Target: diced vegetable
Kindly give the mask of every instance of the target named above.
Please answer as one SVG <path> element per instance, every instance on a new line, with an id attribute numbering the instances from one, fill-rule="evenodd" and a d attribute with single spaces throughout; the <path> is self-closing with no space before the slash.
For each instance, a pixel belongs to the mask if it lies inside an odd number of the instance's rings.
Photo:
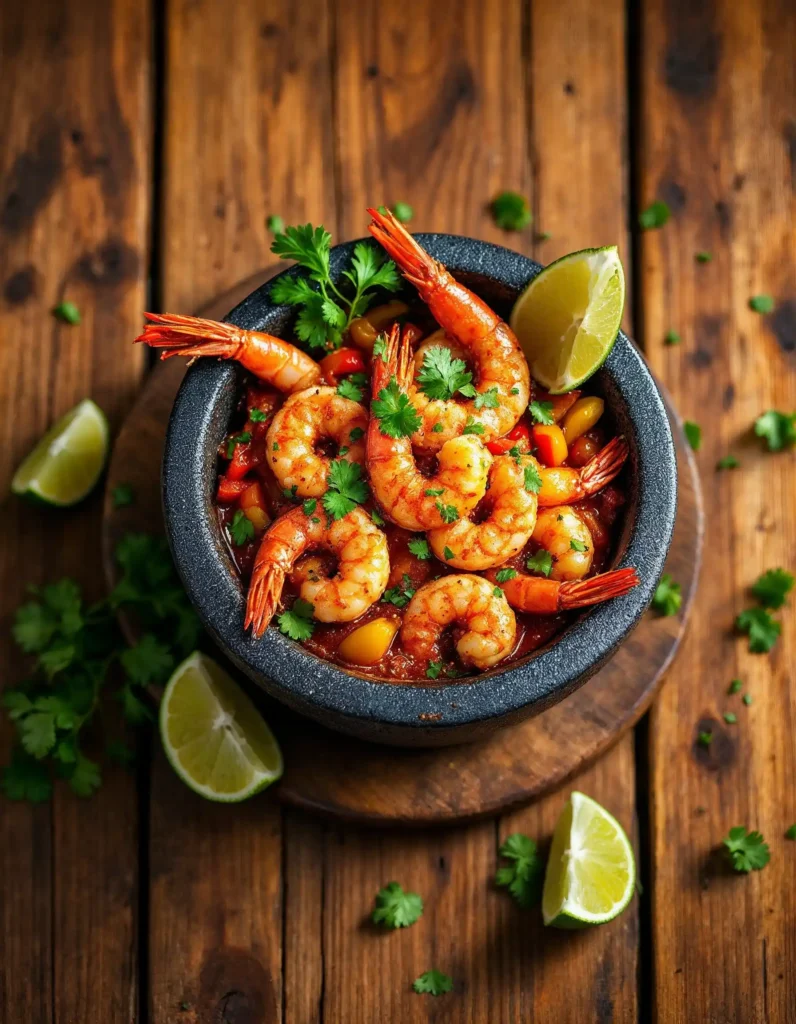
<path id="1" fill-rule="evenodd" d="M 357 348 L 341 348 L 323 358 L 319 364 L 324 377 L 328 383 L 333 385 L 337 383 L 340 377 L 348 374 L 365 372 L 365 362 L 361 353 Z"/>
<path id="2" fill-rule="evenodd" d="M 529 428 L 525 423 L 520 422 L 504 437 L 488 442 L 486 446 L 491 453 L 495 455 L 499 455 L 508 452 L 511 448 L 516 447 L 523 452 L 529 451 L 531 446 Z"/>
<path id="3" fill-rule="evenodd" d="M 343 640 L 338 649 L 338 653 L 346 660 L 354 664 L 365 666 L 373 665 L 379 662 L 387 652 L 398 630 L 398 623 L 394 620 L 382 617 L 375 619 L 356 629 Z"/>
<path id="4" fill-rule="evenodd" d="M 576 468 L 582 468 L 599 452 L 601 445 L 592 437 L 584 435 L 576 439 L 569 449 L 569 464 Z"/>
<path id="5" fill-rule="evenodd" d="M 248 520 L 250 521 L 257 531 L 261 531 L 265 530 L 271 521 L 268 515 L 264 509 L 256 505 L 245 508 L 244 513 Z"/>
<path id="6" fill-rule="evenodd" d="M 354 318 L 349 327 L 349 339 L 359 348 L 371 353 L 377 337 L 392 321 L 408 312 L 408 305 L 398 300 L 394 300 L 380 306 L 375 307 L 362 317 Z"/>
<path id="7" fill-rule="evenodd" d="M 554 422 L 559 423 L 566 415 L 572 407 L 580 398 L 581 392 L 577 390 L 564 394 L 558 395 L 552 395 L 541 389 L 535 388 L 533 396 L 534 400 L 540 403 L 547 403 L 551 406 L 550 413 Z"/>
<path id="8" fill-rule="evenodd" d="M 249 484 L 241 494 L 239 504 L 245 515 L 258 531 L 263 531 L 270 523 L 270 518 L 266 510 L 266 505 L 263 491 L 259 482 Z"/>
<path id="9" fill-rule="evenodd" d="M 590 396 L 578 400 L 567 413 L 562 428 L 565 439 L 569 445 L 594 427 L 601 417 L 604 411 L 604 402 L 600 397 Z"/>
<path id="10" fill-rule="evenodd" d="M 538 424 L 533 427 L 532 436 L 539 460 L 546 466 L 559 466 L 566 460 L 568 452 L 567 442 L 561 428 L 557 425 L 542 425 Z"/>
<path id="11" fill-rule="evenodd" d="M 232 480 L 225 476 L 221 476 L 219 480 L 217 495 L 218 502 L 222 504 L 230 504 L 236 500 L 250 485 L 248 481 L 242 479 Z"/>

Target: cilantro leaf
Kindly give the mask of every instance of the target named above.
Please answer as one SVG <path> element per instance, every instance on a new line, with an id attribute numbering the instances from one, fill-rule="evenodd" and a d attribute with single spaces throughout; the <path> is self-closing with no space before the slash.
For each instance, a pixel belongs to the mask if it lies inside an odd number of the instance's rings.
<path id="1" fill-rule="evenodd" d="M 381 527 L 385 526 L 385 521 L 383 517 L 374 509 L 370 513 L 371 520 L 376 526 Z"/>
<path id="2" fill-rule="evenodd" d="M 462 431 L 463 435 L 484 435 L 484 428 L 482 424 L 475 422 L 473 416 L 469 416 Z"/>
<path id="3" fill-rule="evenodd" d="M 552 413 L 553 405 L 552 401 L 539 401 L 533 400 L 528 407 L 528 411 L 532 418 L 537 422 L 544 425 L 551 425 L 555 422 Z"/>
<path id="4" fill-rule="evenodd" d="M 455 393 L 472 382 L 472 373 L 468 371 L 464 360 L 453 358 L 450 349 L 443 346 L 433 346 L 426 351 L 421 368 L 417 376 L 418 387 L 429 399 L 449 401 Z"/>
<path id="5" fill-rule="evenodd" d="M 52 793 L 52 783 L 47 769 L 42 762 L 27 754 L 19 747 L 15 747 L 9 764 L 3 770 L 1 786 L 6 797 L 12 800 L 25 800 L 35 803 L 43 802 L 49 799 Z"/>
<path id="6" fill-rule="evenodd" d="M 756 435 L 766 440 L 769 451 L 779 451 L 796 443 L 796 413 L 789 414 L 780 412 L 776 410 L 768 410 L 756 419 L 754 426 L 754 431 Z"/>
<path id="7" fill-rule="evenodd" d="M 448 504 L 447 505 L 437 500 L 435 505 L 444 523 L 449 524 L 458 520 L 459 518 L 459 514 L 457 509 L 454 505 Z"/>
<path id="8" fill-rule="evenodd" d="M 729 470 L 738 468 L 741 465 L 739 461 L 733 454 L 729 454 L 719 459 L 716 465 L 716 470 Z"/>
<path id="9" fill-rule="evenodd" d="M 19 720 L 18 728 L 22 745 L 27 753 L 38 759 L 45 757 L 54 747 L 56 742 L 55 717 L 53 713 L 44 711 L 40 712 L 34 711 Z"/>
<path id="10" fill-rule="evenodd" d="M 271 287 L 269 297 L 274 304 L 301 305 L 321 298 L 320 294 L 314 289 L 308 278 L 301 276 L 284 275 L 277 278 Z"/>
<path id="11" fill-rule="evenodd" d="M 66 300 L 61 302 L 52 309 L 52 315 L 63 322 L 73 325 L 79 325 L 81 322 L 81 316 L 79 308 L 74 302 Z"/>
<path id="12" fill-rule="evenodd" d="M 278 627 L 282 633 L 287 635 L 295 641 L 301 641 L 309 639 L 313 634 L 315 626 L 313 619 L 314 606 L 301 598 L 297 598 L 290 609 L 284 611 L 277 618 Z"/>
<path id="13" fill-rule="evenodd" d="M 231 543 L 238 548 L 254 538 L 255 534 L 255 529 L 254 525 L 248 518 L 242 509 L 237 509 L 228 527 L 228 533 Z"/>
<path id="14" fill-rule="evenodd" d="M 112 489 L 112 499 L 114 508 L 119 508 L 131 506 L 134 502 L 134 492 L 132 487 L 128 484 L 123 483 L 116 486 Z"/>
<path id="15" fill-rule="evenodd" d="M 499 856 L 512 862 L 509 866 L 498 868 L 495 879 L 496 885 L 507 888 L 518 904 L 524 909 L 528 909 L 540 901 L 544 871 L 544 864 L 537 850 L 537 844 L 525 834 L 516 833 L 509 836 L 499 848 Z"/>
<path id="16" fill-rule="evenodd" d="M 350 431 L 349 438 L 350 443 L 354 443 L 359 440 L 363 437 L 365 432 L 363 428 L 359 427 L 355 427 Z"/>
<path id="17" fill-rule="evenodd" d="M 670 216 L 670 209 L 667 203 L 660 200 L 656 200 L 640 213 L 638 218 L 639 226 L 645 230 L 659 228 L 666 224 Z"/>
<path id="18" fill-rule="evenodd" d="M 324 298 L 318 294 L 313 293 L 312 298 L 307 299 L 297 318 L 295 325 L 295 332 L 298 338 L 312 348 L 326 349 L 329 340 L 336 341 L 340 338 L 330 327 L 324 315 Z"/>
<path id="19" fill-rule="evenodd" d="M 281 216 L 272 214 L 267 217 L 266 222 L 266 228 L 274 234 L 280 234 L 284 232 L 284 221 Z"/>
<path id="20" fill-rule="evenodd" d="M 663 574 L 657 587 L 651 603 L 654 610 L 661 616 L 671 616 L 677 614 L 682 604 L 681 584 L 675 582 L 669 574 Z"/>
<path id="21" fill-rule="evenodd" d="M 423 913 L 423 900 L 418 894 L 405 891 L 399 883 L 392 881 L 376 894 L 371 919 L 376 924 L 380 924 L 389 929 L 394 929 L 407 927 L 415 923 Z"/>
<path id="22" fill-rule="evenodd" d="M 429 994 L 435 997 L 452 991 L 453 987 L 453 981 L 451 977 L 435 969 L 422 973 L 413 983 L 413 988 L 416 993 L 421 994 Z"/>
<path id="23" fill-rule="evenodd" d="M 796 840 L 796 824 L 792 824 L 784 833 L 786 839 L 793 841 Z"/>
<path id="24" fill-rule="evenodd" d="M 792 574 L 781 568 L 769 570 L 760 576 L 751 588 L 751 592 L 765 608 L 776 609 L 782 607 L 788 594 L 796 582 Z"/>
<path id="25" fill-rule="evenodd" d="M 421 425 L 421 419 L 405 393 L 400 390 L 394 375 L 386 388 L 381 389 L 377 398 L 371 403 L 371 409 L 378 421 L 382 433 L 393 438 L 410 437 Z"/>
<path id="26" fill-rule="evenodd" d="M 94 762 L 79 754 L 68 777 L 70 787 L 76 795 L 83 797 L 89 797 L 98 789 L 102 782 L 99 766 Z"/>
<path id="27" fill-rule="evenodd" d="M 302 507 L 305 515 L 310 516 L 314 515 L 317 507 L 317 499 L 313 498 L 308 498 L 303 501 Z"/>
<path id="28" fill-rule="evenodd" d="M 524 489 L 530 493 L 539 493 L 542 486 L 542 479 L 534 464 L 530 463 L 524 467 Z"/>
<path id="29" fill-rule="evenodd" d="M 708 263 L 712 261 L 713 257 L 712 253 L 708 251 L 700 251 L 695 254 L 695 258 L 697 262 L 703 264 Z"/>
<path id="30" fill-rule="evenodd" d="M 701 448 L 701 429 L 699 425 L 692 421 L 685 421 L 683 425 L 684 432 L 688 443 L 692 450 L 696 452 Z"/>
<path id="31" fill-rule="evenodd" d="M 455 553 L 446 545 L 443 550 L 443 557 L 447 562 L 455 557 Z"/>
<path id="32" fill-rule="evenodd" d="M 671 328 L 664 337 L 665 344 L 670 345 L 674 345 L 678 344 L 681 340 L 680 334 Z"/>
<path id="33" fill-rule="evenodd" d="M 570 549 L 574 551 L 582 553 L 588 550 L 587 545 L 583 542 L 579 540 L 572 538 L 570 541 Z"/>
<path id="34" fill-rule="evenodd" d="M 728 688 L 728 694 L 732 695 L 738 693 L 742 689 L 743 685 L 742 681 L 736 678 L 731 681 Z"/>
<path id="35" fill-rule="evenodd" d="M 165 682 L 174 666 L 174 657 L 167 646 L 150 633 L 145 633 L 137 644 L 122 652 L 119 659 L 122 666 L 131 681 L 139 685 L 145 685 L 152 682 L 157 683 Z"/>
<path id="36" fill-rule="evenodd" d="M 767 610 L 763 608 L 754 607 L 745 610 L 738 615 L 735 624 L 739 631 L 748 635 L 750 653 L 768 653 L 774 645 L 781 632 L 781 624 L 773 619 Z"/>
<path id="37" fill-rule="evenodd" d="M 399 201 L 395 203 L 392 209 L 392 212 L 396 219 L 403 223 L 408 223 L 413 218 L 414 214 L 413 208 L 407 203 Z"/>
<path id="38" fill-rule="evenodd" d="M 495 197 L 491 204 L 492 215 L 497 226 L 507 231 L 520 231 L 532 222 L 533 216 L 527 200 L 521 194 L 510 191 L 504 191 Z"/>
<path id="39" fill-rule="evenodd" d="M 482 393 L 477 393 L 474 398 L 474 405 L 476 410 L 483 408 L 494 409 L 500 406 L 498 390 L 497 386 L 493 386 Z"/>
<path id="40" fill-rule="evenodd" d="M 325 281 L 329 275 L 329 258 L 331 243 L 331 236 L 322 226 L 314 227 L 310 224 L 299 226 L 290 226 L 276 235 L 271 246 L 271 251 L 282 258 L 294 260 L 311 272 L 311 277 L 317 281 Z"/>
<path id="41" fill-rule="evenodd" d="M 427 541 L 423 538 L 413 538 L 408 541 L 408 550 L 420 560 L 429 560 L 431 557 L 431 552 Z"/>
<path id="42" fill-rule="evenodd" d="M 367 378 L 364 373 L 354 373 L 339 382 L 337 389 L 337 394 L 358 403 L 362 401 Z"/>
<path id="43" fill-rule="evenodd" d="M 527 559 L 526 564 L 526 568 L 532 572 L 538 572 L 548 578 L 552 570 L 553 562 L 551 554 L 546 549 L 539 549 L 534 555 Z"/>
<path id="44" fill-rule="evenodd" d="M 394 587 L 385 590 L 382 596 L 382 600 L 393 605 L 398 608 L 402 608 L 406 606 L 414 595 L 415 591 L 410 576 L 404 572 L 400 584 Z"/>
<path id="45" fill-rule="evenodd" d="M 748 831 L 745 826 L 738 826 L 730 829 L 728 835 L 723 839 L 731 864 L 736 871 L 742 873 L 748 873 L 753 870 L 761 870 L 770 861 L 770 851 L 761 834 L 757 831 Z"/>
<path id="46" fill-rule="evenodd" d="M 724 712 L 723 717 L 724 721 L 728 724 L 737 724 L 737 715 L 732 712 Z"/>
<path id="47" fill-rule="evenodd" d="M 768 314 L 774 311 L 775 305 L 773 297 L 766 294 L 754 295 L 749 300 L 749 306 L 751 310 L 760 314 Z"/>
<path id="48" fill-rule="evenodd" d="M 443 661 L 429 661 L 426 671 L 426 676 L 431 679 L 437 679 L 442 671 L 443 667 Z"/>
<path id="49" fill-rule="evenodd" d="M 369 288 L 380 287 L 392 292 L 396 291 L 400 286 L 400 279 L 394 262 L 386 258 L 386 255 L 373 244 L 368 242 L 360 242 L 355 245 L 351 271 L 344 271 L 344 275 L 352 282 L 357 290 L 357 296 Z"/>
<path id="50" fill-rule="evenodd" d="M 342 518 L 367 499 L 369 495 L 368 485 L 361 477 L 361 468 L 359 464 L 342 459 L 336 459 L 330 463 L 328 480 L 329 490 L 323 495 L 322 502 L 325 510 L 333 519 L 337 520 Z"/>
<path id="51" fill-rule="evenodd" d="M 495 576 L 498 583 L 506 582 L 518 576 L 517 570 L 509 567 L 509 568 L 500 569 Z"/>
<path id="52" fill-rule="evenodd" d="M 227 440 L 226 451 L 226 455 L 227 459 L 232 459 L 234 454 L 235 448 L 240 444 L 245 444 L 251 441 L 252 436 L 250 431 L 243 431 L 238 434 L 232 436 Z"/>

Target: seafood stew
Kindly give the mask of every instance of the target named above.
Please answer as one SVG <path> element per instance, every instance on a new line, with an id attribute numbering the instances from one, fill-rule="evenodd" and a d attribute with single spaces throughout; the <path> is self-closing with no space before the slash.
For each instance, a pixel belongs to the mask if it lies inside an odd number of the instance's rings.
<path id="1" fill-rule="evenodd" d="M 309 650 L 344 667 L 382 680 L 441 682 L 514 661 L 550 641 L 566 624 L 574 610 L 624 594 L 638 581 L 632 568 L 605 573 L 627 494 L 622 472 L 628 445 L 615 433 L 599 396 L 582 391 L 550 396 L 531 382 L 526 359 L 507 324 L 468 288 L 453 279 L 388 215 L 373 211 L 372 232 L 414 287 L 352 318 L 339 339 L 315 359 L 296 343 L 222 324 L 169 315 L 153 316 L 141 339 L 171 355 L 235 358 L 245 371 L 238 417 L 219 452 L 218 513 L 237 568 L 248 585 L 246 626 L 260 636 L 270 622 Z"/>

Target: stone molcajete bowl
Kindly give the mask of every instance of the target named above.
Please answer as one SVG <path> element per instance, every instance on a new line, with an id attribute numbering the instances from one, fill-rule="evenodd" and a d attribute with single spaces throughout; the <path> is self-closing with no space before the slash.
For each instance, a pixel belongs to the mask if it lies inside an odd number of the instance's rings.
<path id="1" fill-rule="evenodd" d="M 653 596 L 672 537 L 676 507 L 676 462 L 672 437 L 661 397 L 641 357 L 626 336 L 620 333 L 612 352 L 588 386 L 602 395 L 617 427 L 630 441 L 629 498 L 614 560 L 615 566 L 636 566 L 642 583 L 627 595 L 586 610 L 547 646 L 520 661 L 453 684 L 440 685 L 400 685 L 378 682 L 317 658 L 272 627 L 257 641 L 243 630 L 245 596 L 222 537 L 213 503 L 216 481 L 216 453 L 237 403 L 240 372 L 234 363 L 200 359 L 188 372 L 174 404 L 165 445 L 162 481 L 166 528 L 178 571 L 203 623 L 225 654 L 260 687 L 285 704 L 329 727 L 373 741 L 416 747 L 468 741 L 537 713 L 567 696 L 601 667 L 634 628 Z M 537 263 L 505 248 L 463 237 L 420 233 L 419 243 L 506 318 L 517 294 L 541 268 Z M 291 338 L 292 310 L 269 302 L 270 282 L 256 290 L 230 313 L 226 320 L 242 327 Z M 349 263 L 353 242 L 333 248 L 330 265 L 337 276 Z"/>

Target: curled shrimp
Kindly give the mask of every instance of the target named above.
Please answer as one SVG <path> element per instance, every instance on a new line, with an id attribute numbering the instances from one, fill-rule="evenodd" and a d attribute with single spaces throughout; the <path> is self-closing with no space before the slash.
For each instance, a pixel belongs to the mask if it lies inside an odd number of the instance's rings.
<path id="1" fill-rule="evenodd" d="M 626 594 L 640 582 L 635 568 L 624 568 L 603 573 L 584 580 L 561 582 L 557 580 L 520 574 L 500 584 L 508 602 L 515 609 L 528 613 L 543 615 L 589 606 Z"/>
<path id="2" fill-rule="evenodd" d="M 294 393 L 317 383 L 321 377 L 321 369 L 312 358 L 287 341 L 261 332 L 247 331 L 230 324 L 189 316 L 146 313 L 151 323 L 146 325 L 143 333 L 135 340 L 163 350 L 160 358 L 165 359 L 178 355 L 189 357 L 217 356 L 223 359 L 234 359 L 254 375 L 284 393 Z"/>
<path id="3" fill-rule="evenodd" d="M 622 435 L 613 439 L 580 469 L 565 466 L 543 467 L 540 471 L 542 482 L 538 495 L 538 503 L 540 508 L 572 503 L 588 496 L 595 494 L 614 479 L 621 470 L 629 454 L 628 443 Z"/>
<path id="4" fill-rule="evenodd" d="M 364 438 L 369 416 L 363 406 L 338 394 L 334 387 L 316 386 L 291 395 L 275 415 L 268 431 L 266 444 L 268 463 L 282 487 L 290 491 L 295 486 L 295 494 L 300 497 L 319 497 L 327 491 L 330 462 L 334 456 L 322 453 L 321 444 L 327 439 L 334 442 L 340 458 L 363 465 L 365 452 Z"/>
<path id="5" fill-rule="evenodd" d="M 410 530 L 426 530 L 453 521 L 473 509 L 484 495 L 492 456 L 476 435 L 465 435 L 448 439 L 437 454 L 438 468 L 434 476 L 424 476 L 416 466 L 410 436 L 391 437 L 383 432 L 378 417 L 372 414 L 368 426 L 366 450 L 366 462 L 372 491 L 385 515 L 396 524 Z M 394 324 L 381 357 L 373 360 L 372 395 L 377 400 L 390 387 L 405 397 L 411 373 L 412 352 L 406 338 L 399 344 L 400 328 Z"/>
<path id="6" fill-rule="evenodd" d="M 413 387 L 410 396 L 421 418 L 421 425 L 412 438 L 415 446 L 435 452 L 449 439 L 461 435 L 468 420 L 483 427 L 482 441 L 487 442 L 505 434 L 516 425 L 528 405 L 530 394 L 530 375 L 526 359 L 516 337 L 507 324 L 482 300 L 464 285 L 456 281 L 446 268 L 427 253 L 391 213 L 368 209 L 373 221 L 369 227 L 370 232 L 400 267 L 404 275 L 416 288 L 437 322 L 447 335 L 466 351 L 472 366 L 477 398 L 447 400 L 432 399 Z M 482 395 L 492 391 L 498 404 L 484 402 Z"/>
<path id="7" fill-rule="evenodd" d="M 436 557 L 455 568 L 475 571 L 501 565 L 524 548 L 533 533 L 537 517 L 537 497 L 533 487 L 538 485 L 539 463 L 529 454 L 510 455 L 506 454 L 495 457 L 489 472 L 487 493 L 475 510 L 476 521 L 465 518 L 428 532 L 427 539 Z M 531 470 L 530 478 L 525 470 Z"/>
<path id="8" fill-rule="evenodd" d="M 513 611 L 502 595 L 496 594 L 494 585 L 482 577 L 468 574 L 445 575 L 418 588 L 405 610 L 401 627 L 401 641 L 405 650 L 416 657 L 430 660 L 438 655 L 437 644 L 444 630 L 450 626 L 457 626 L 459 633 L 455 644 L 457 653 L 462 663 L 483 670 L 495 665 L 508 656 L 514 647 L 516 635 L 516 620 Z"/>
<path id="9" fill-rule="evenodd" d="M 541 510 L 538 516 L 531 538 L 552 556 L 552 567 L 549 575 L 551 579 L 559 581 L 580 580 L 588 574 L 592 566 L 594 545 L 591 532 L 586 524 L 574 510 L 566 506 L 555 506 Z"/>
<path id="10" fill-rule="evenodd" d="M 365 511 L 358 507 L 339 520 L 328 521 L 326 516 L 308 515 L 298 505 L 276 520 L 265 532 L 256 556 L 247 599 L 245 628 L 251 627 L 255 637 L 260 637 L 271 621 L 282 593 L 284 581 L 300 557 L 311 550 L 330 551 L 338 560 L 337 572 L 332 578 L 315 572 L 301 574 L 300 597 L 312 604 L 314 619 L 325 622 L 347 622 L 357 618 L 380 598 L 386 587 L 389 575 L 389 558 L 386 536 L 373 523 Z"/>

